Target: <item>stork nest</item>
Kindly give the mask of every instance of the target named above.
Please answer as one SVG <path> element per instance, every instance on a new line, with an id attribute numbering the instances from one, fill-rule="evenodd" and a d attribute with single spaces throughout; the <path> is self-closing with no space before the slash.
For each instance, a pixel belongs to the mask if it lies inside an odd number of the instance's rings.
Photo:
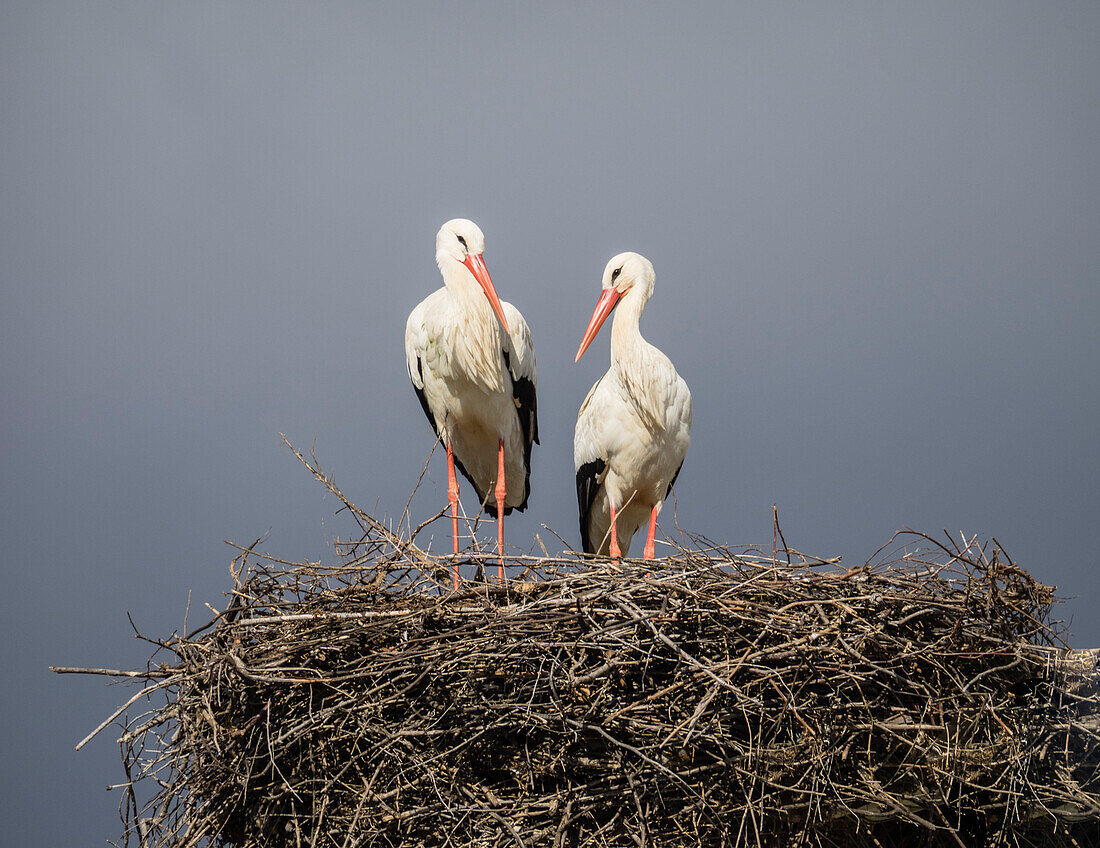
<path id="1" fill-rule="evenodd" d="M 917 533 L 899 537 L 865 566 L 843 570 L 835 562 L 730 550 L 697 538 L 658 562 L 519 557 L 509 561 L 509 583 L 467 582 L 459 593 L 450 590 L 452 557 L 434 557 L 345 500 L 314 462 L 303 459 L 355 517 L 363 533 L 338 545 L 341 564 L 287 563 L 246 550 L 234 561 L 229 607 L 199 631 L 162 640 L 146 671 L 143 710 L 122 717 L 125 846 L 481 846 L 1020 845 L 1100 845 L 1100 729 L 1095 652 L 1067 651 L 1051 618 L 1052 591 L 1015 566 L 995 543 L 937 541 Z M 489 564 L 477 553 L 460 558 L 465 565 Z"/>

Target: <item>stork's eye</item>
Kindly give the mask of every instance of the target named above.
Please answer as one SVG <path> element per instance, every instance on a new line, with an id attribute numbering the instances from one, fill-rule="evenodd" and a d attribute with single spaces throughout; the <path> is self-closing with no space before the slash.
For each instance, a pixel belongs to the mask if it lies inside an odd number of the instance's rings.
<path id="1" fill-rule="evenodd" d="M 622 270 L 621 267 L 614 270 L 611 278 L 613 282 L 618 278 Z"/>
<path id="2" fill-rule="evenodd" d="M 462 235 L 457 236 L 458 240 L 466 251 L 468 252 L 468 248 L 466 240 Z"/>

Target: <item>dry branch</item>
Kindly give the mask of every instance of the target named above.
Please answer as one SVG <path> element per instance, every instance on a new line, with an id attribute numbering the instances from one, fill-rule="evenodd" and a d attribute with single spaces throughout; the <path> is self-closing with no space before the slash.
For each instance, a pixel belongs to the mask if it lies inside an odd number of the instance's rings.
<path id="1" fill-rule="evenodd" d="M 847 571 L 820 559 L 787 565 L 785 546 L 770 557 L 729 550 L 700 539 L 657 564 L 523 557 L 510 564 L 523 577 L 504 588 L 469 581 L 458 594 L 447 591 L 451 557 L 434 557 L 351 504 L 311 460 L 298 455 L 354 516 L 358 537 L 338 544 L 340 564 L 286 563 L 245 548 L 234 563 L 229 605 L 207 627 L 162 641 L 165 660 L 142 671 L 146 709 L 121 719 L 126 846 L 480 846 L 1021 845 L 1096 845 L 1100 810 L 1100 715 L 1097 652 L 1067 650 L 1051 618 L 1052 592 L 1006 558 L 1001 548 L 903 534 L 871 563 Z M 117 670 L 59 669 L 126 676 Z"/>

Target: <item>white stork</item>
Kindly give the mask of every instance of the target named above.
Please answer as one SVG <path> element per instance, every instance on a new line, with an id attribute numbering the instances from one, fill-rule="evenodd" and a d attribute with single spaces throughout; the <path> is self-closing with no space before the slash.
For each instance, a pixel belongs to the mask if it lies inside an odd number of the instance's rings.
<path id="1" fill-rule="evenodd" d="M 626 557 L 635 532 L 648 518 L 649 524 L 643 558 L 653 559 L 656 518 L 677 477 L 689 445 L 692 414 L 690 391 L 666 355 L 643 338 L 639 330 L 639 318 L 654 289 L 655 275 L 652 264 L 638 253 L 626 252 L 613 257 L 603 271 L 602 292 L 576 355 L 578 362 L 610 313 L 619 305 L 611 330 L 611 364 L 607 372 L 596 382 L 581 405 L 575 429 L 574 450 L 581 537 L 584 552 Z"/>
<path id="2" fill-rule="evenodd" d="M 447 450 L 449 496 L 455 554 L 458 550 L 458 487 L 454 466 L 471 482 L 486 511 L 498 521 L 499 582 L 503 582 L 503 515 L 528 507 L 531 445 L 538 442 L 535 354 L 528 325 L 513 304 L 500 301 L 482 257 L 485 236 L 477 225 L 467 219 L 454 219 L 445 223 L 436 236 L 436 260 L 445 285 L 418 304 L 408 318 L 405 339 L 408 373 L 426 415 Z M 457 561 L 453 572 L 455 589 L 459 584 Z"/>

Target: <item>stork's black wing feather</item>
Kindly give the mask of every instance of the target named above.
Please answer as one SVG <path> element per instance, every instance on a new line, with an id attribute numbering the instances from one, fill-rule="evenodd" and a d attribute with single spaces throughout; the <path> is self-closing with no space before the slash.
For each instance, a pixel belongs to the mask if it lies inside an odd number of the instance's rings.
<path id="1" fill-rule="evenodd" d="M 527 508 L 530 491 L 530 476 L 532 443 L 539 443 L 536 390 L 533 381 L 525 377 L 517 377 L 511 368 L 509 352 L 502 350 L 506 371 L 512 381 L 512 393 L 523 438 L 525 477 L 524 499 L 515 509 L 522 512 Z M 512 507 L 506 507 L 505 512 L 506 516 L 512 511 Z M 490 514 L 495 514 L 495 506 Z"/>
<path id="2" fill-rule="evenodd" d="M 589 537 L 589 520 L 592 508 L 595 502 L 600 484 L 600 479 L 606 466 L 606 461 L 602 458 L 598 458 L 584 464 L 577 470 L 576 479 L 579 514 L 580 532 L 583 552 L 591 554 L 596 553 L 596 549 Z"/>
<path id="3" fill-rule="evenodd" d="M 666 500 L 671 493 L 674 485 L 683 466 L 683 460 L 675 473 L 672 478 L 667 488 L 666 493 Z"/>

